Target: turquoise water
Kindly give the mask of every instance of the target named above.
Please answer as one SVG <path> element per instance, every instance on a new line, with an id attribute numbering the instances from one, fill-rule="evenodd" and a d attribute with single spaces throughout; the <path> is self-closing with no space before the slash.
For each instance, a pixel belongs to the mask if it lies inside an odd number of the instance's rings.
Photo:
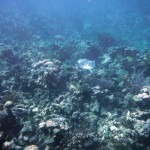
<path id="1" fill-rule="evenodd" d="M 114 45 L 127 45 L 135 47 L 141 50 L 149 49 L 149 39 L 150 41 L 149 33 L 150 31 L 149 26 L 150 22 L 149 1 L 147 0 L 142 1 L 138 0 L 129 1 L 129 0 L 124 1 L 122 0 L 108 0 L 104 1 L 100 0 L 75 0 L 77 1 L 69 0 L 44 0 L 46 1 L 38 0 L 40 1 L 33 0 L 29 1 L 17 0 L 12 1 L 8 0 L 1 0 L 0 11 L 1 11 L 0 16 L 1 22 L 0 27 L 1 36 L 8 36 L 14 40 L 16 39 L 23 40 L 31 40 L 35 36 L 40 36 L 47 39 L 57 34 L 67 37 L 74 33 L 78 33 L 85 39 L 98 39 L 101 33 L 105 33 L 112 37 L 115 42 Z"/>
<path id="2" fill-rule="evenodd" d="M 150 150 L 150 0 L 0 0 L 0 150 L 103 150 Z"/>

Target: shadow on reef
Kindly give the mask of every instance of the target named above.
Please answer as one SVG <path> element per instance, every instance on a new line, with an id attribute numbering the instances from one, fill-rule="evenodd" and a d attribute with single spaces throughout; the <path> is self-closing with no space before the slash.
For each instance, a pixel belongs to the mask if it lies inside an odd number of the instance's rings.
<path id="1" fill-rule="evenodd" d="M 17 116 L 16 114 L 19 109 L 17 110 L 18 109 L 14 107 L 12 101 L 8 101 L 4 104 L 4 108 L 1 112 L 0 110 L 0 129 L 1 133 L 0 134 L 1 134 L 0 141 L 0 149 L 13 149 L 14 147 L 14 143 L 16 142 L 20 131 L 23 126 L 23 125 L 19 124 L 21 123 L 17 121 Z"/>

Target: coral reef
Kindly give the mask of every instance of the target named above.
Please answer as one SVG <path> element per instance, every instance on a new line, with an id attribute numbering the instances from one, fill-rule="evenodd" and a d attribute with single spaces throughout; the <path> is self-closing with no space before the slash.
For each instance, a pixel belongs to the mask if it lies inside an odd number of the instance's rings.
<path id="1" fill-rule="evenodd" d="M 112 10 L 117 14 L 112 17 L 103 13 L 99 13 L 98 17 L 99 21 L 93 20 L 94 12 L 90 14 L 90 11 L 85 15 L 83 11 L 83 15 L 76 13 L 72 15 L 68 13 L 74 19 L 68 20 L 66 14 L 58 15 L 54 9 L 46 10 L 42 11 L 42 7 L 39 11 L 27 9 L 24 4 L 21 11 L 16 11 L 12 9 L 8 10 L 4 8 L 0 10 L 0 150 L 100 150 L 150 150 L 150 64 L 149 33 L 149 21 L 145 22 L 139 17 L 135 16 L 134 9 L 128 15 L 121 18 L 117 18 L 120 14 L 120 9 Z M 59 6 L 60 10 L 69 9 L 74 12 L 70 7 Z M 87 14 L 92 16 L 90 21 L 81 19 L 84 17 L 90 18 Z M 94 0 L 92 7 L 97 9 L 97 4 Z M 135 24 L 132 32 L 127 29 Z M 46 11 L 50 13 L 47 17 L 44 13 Z M 90 8 L 91 1 L 86 1 Z M 102 23 L 105 18 L 106 24 Z M 124 36 L 126 31 L 128 36 Z M 113 30 L 115 26 L 117 31 Z M 141 42 L 140 37 L 143 37 Z M 143 6 L 142 0 L 141 5 Z"/>
<path id="2" fill-rule="evenodd" d="M 146 61 L 150 56 L 131 47 L 114 47 L 108 48 L 103 55 L 99 56 L 95 63 L 95 67 L 92 72 L 87 72 L 79 68 L 76 59 L 67 59 L 63 62 L 56 59 L 52 59 L 50 53 L 48 58 L 46 53 L 41 55 L 41 46 L 37 52 L 37 57 L 31 56 L 29 51 L 24 51 L 23 54 L 21 45 L 17 54 L 12 53 L 14 47 L 11 47 L 12 50 L 7 51 L 4 46 L 1 52 L 1 57 L 3 61 L 0 62 L 3 67 L 0 73 L 1 79 L 1 101 L 0 105 L 1 109 L 0 116 L 0 141 L 1 149 L 58 149 L 62 150 L 77 149 L 87 149 L 91 150 L 108 149 L 138 149 L 149 148 L 149 142 L 150 136 L 149 131 L 150 121 L 150 114 L 149 110 L 150 102 L 149 76 L 147 74 L 148 67 Z M 72 57 L 76 57 L 76 53 L 72 53 Z M 18 60 L 10 63 L 10 59 Z M 25 49 L 28 45 L 24 45 Z M 76 65 L 73 63 L 76 61 Z"/>

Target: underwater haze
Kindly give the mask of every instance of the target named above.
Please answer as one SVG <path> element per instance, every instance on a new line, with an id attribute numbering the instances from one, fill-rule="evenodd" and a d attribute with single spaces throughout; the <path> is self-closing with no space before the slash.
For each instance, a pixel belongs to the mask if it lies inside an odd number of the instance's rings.
<path id="1" fill-rule="evenodd" d="M 0 150 L 150 150 L 150 0 L 0 0 Z"/>
<path id="2" fill-rule="evenodd" d="M 150 22 L 149 1 L 147 0 L 142 1 L 138 0 L 129 1 L 117 0 L 108 0 L 104 1 L 100 0 L 75 0 L 77 1 L 69 0 L 46 0 L 42 1 L 30 0 L 25 1 L 21 0 L 5 0 L 7 1 L 1 0 L 0 10 L 1 20 L 1 26 L 0 30 L 2 35 L 8 34 L 10 36 L 14 39 L 27 40 L 31 40 L 34 35 L 38 35 L 44 38 L 50 38 L 56 34 L 59 34 L 63 36 L 69 36 L 74 33 L 78 32 L 86 39 L 97 39 L 98 34 L 105 32 L 114 38 L 117 44 L 133 46 L 137 48 L 146 49 L 149 47 L 149 24 Z M 22 39 L 20 39 L 20 35 Z"/>

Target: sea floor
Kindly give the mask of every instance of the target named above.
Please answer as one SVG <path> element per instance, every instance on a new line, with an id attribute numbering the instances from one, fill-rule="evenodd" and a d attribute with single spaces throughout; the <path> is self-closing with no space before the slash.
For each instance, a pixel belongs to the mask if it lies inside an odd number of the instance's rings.
<path id="1" fill-rule="evenodd" d="M 117 150 L 150 150 L 150 103 L 150 50 L 142 52 L 133 47 L 119 46 L 102 47 L 97 41 L 81 39 L 78 35 L 67 39 L 60 35 L 55 35 L 51 41 L 41 39 L 37 35 L 33 41 L 23 42 L 18 43 L 13 41 L 9 43 L 5 40 L 1 41 L 0 46 L 0 136 L 0 149 L 21 150 L 23 149 L 28 150 Z M 83 69 L 78 66 L 78 60 L 84 58 L 90 61 L 95 60 L 95 67 L 91 70 Z"/>

